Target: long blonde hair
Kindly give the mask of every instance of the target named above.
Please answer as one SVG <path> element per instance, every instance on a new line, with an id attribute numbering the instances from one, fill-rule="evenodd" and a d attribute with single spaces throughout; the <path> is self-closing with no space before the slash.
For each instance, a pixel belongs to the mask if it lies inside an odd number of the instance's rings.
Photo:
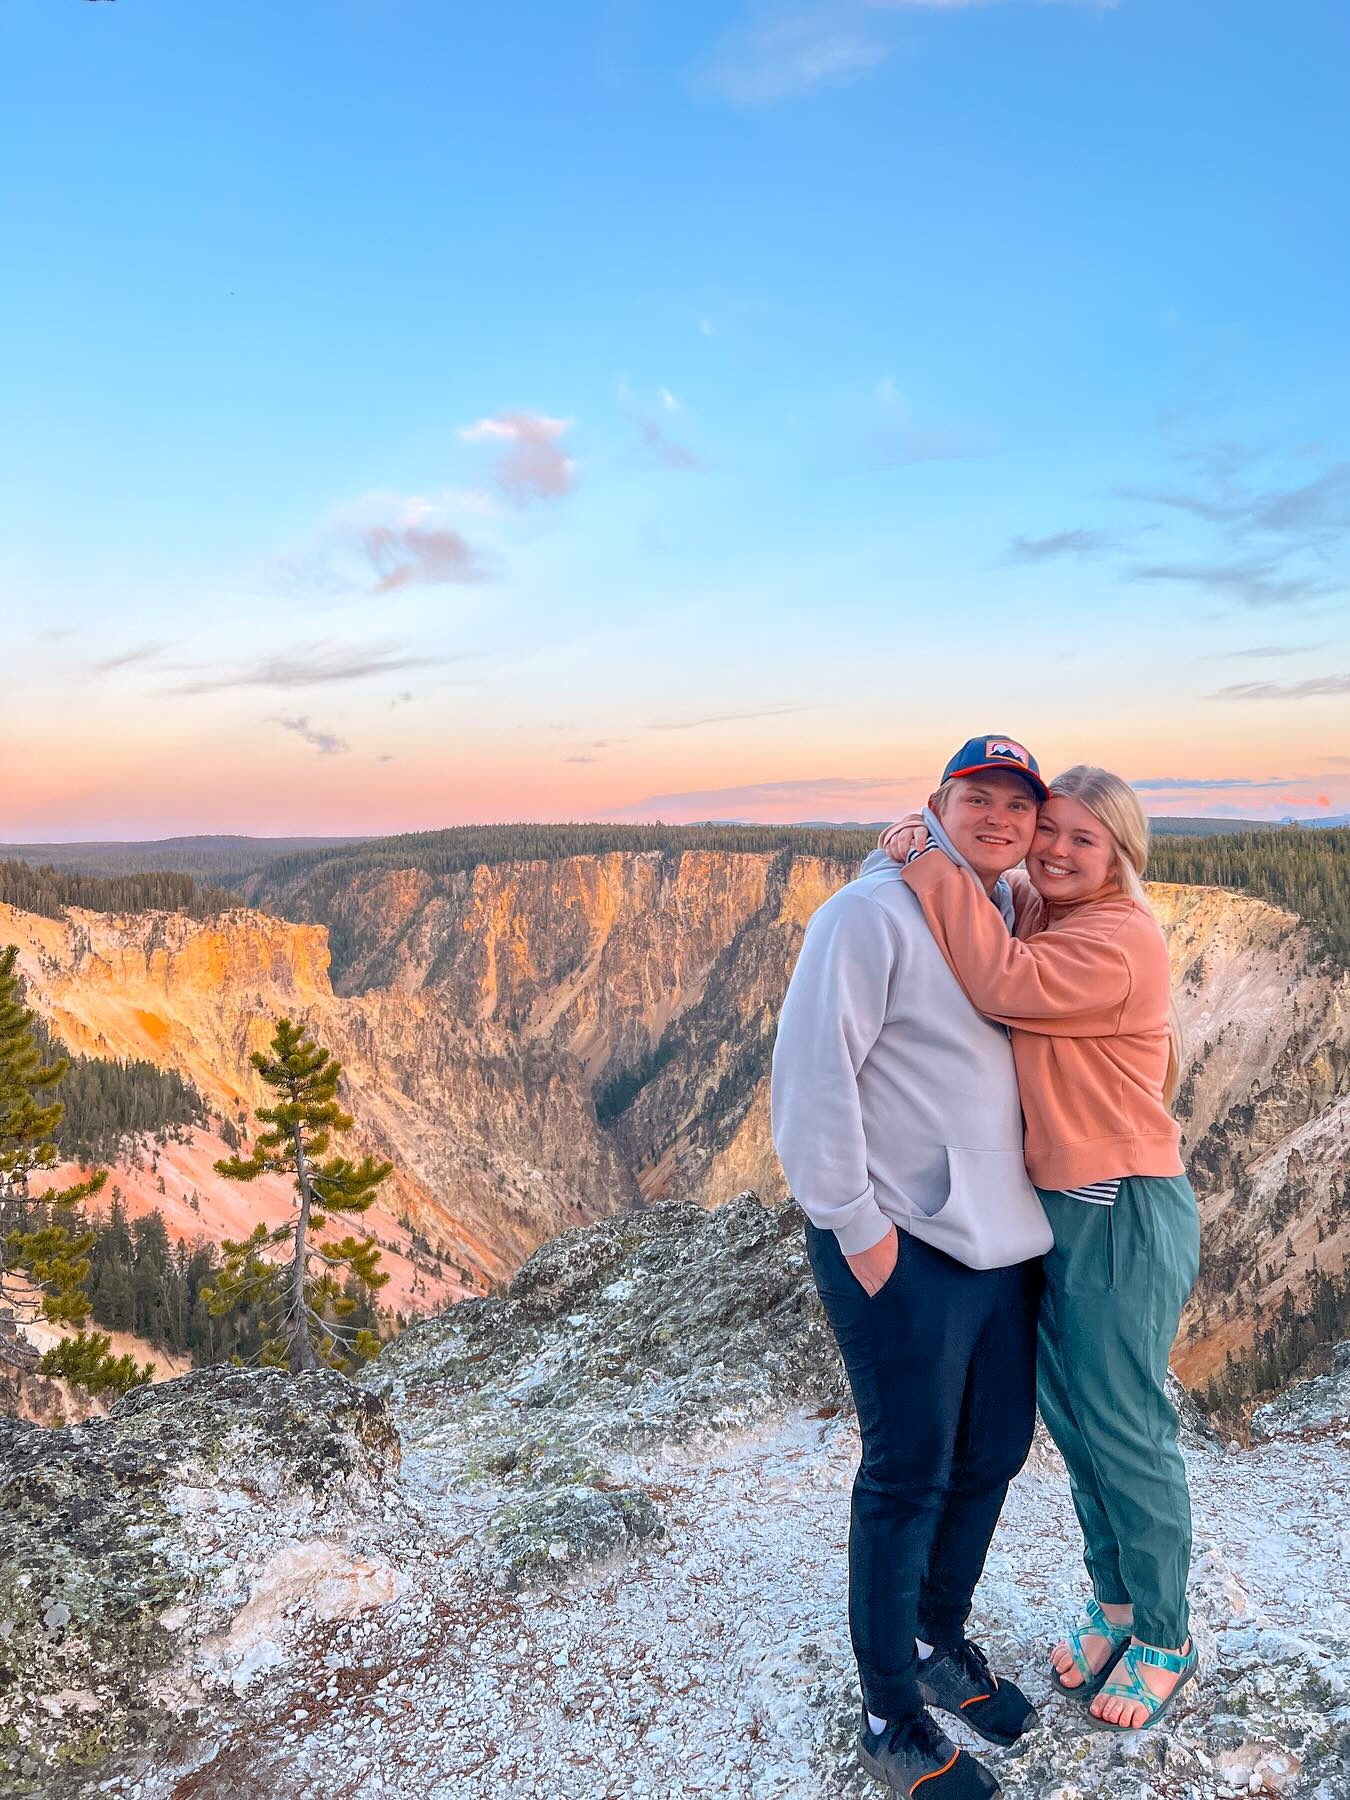
<path id="1" fill-rule="evenodd" d="M 1115 848 L 1115 875 L 1123 891 L 1142 905 L 1148 905 L 1142 879 L 1148 860 L 1150 829 L 1148 819 L 1134 790 L 1122 778 L 1100 767 L 1077 764 L 1050 782 L 1050 794 L 1071 798 L 1083 805 L 1107 829 Z M 1164 1101 L 1170 1107 L 1178 1089 L 1183 1051 L 1183 1036 L 1174 1000 L 1169 1002 L 1169 1060 L 1163 1088 Z"/>

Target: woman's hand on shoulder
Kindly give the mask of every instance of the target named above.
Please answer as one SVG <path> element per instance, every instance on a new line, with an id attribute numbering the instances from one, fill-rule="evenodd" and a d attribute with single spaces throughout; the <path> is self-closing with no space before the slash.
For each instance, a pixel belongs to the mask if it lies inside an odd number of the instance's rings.
<path id="1" fill-rule="evenodd" d="M 921 813 L 910 813 L 902 819 L 886 828 L 880 836 L 879 847 L 885 849 L 892 859 L 903 866 L 912 853 L 925 847 L 929 836 Z"/>

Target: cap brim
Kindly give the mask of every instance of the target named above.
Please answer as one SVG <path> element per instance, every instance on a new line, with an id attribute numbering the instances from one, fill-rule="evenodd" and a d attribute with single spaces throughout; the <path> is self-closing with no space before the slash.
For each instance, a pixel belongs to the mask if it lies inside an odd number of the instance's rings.
<path id="1" fill-rule="evenodd" d="M 1042 778 L 1026 769 L 1003 760 L 997 760 L 977 764 L 954 772 L 947 779 L 959 779 L 983 772 L 994 772 L 1014 775 L 1025 781 L 1042 802 L 1049 798 L 1049 790 Z"/>

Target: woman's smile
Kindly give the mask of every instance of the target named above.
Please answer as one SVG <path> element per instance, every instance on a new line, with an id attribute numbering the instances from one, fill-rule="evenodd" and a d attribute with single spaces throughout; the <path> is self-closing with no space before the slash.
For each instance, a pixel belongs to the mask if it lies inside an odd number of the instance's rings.
<path id="1" fill-rule="evenodd" d="M 1026 859 L 1029 877 L 1039 892 L 1061 901 L 1078 900 L 1098 891 L 1111 877 L 1115 863 L 1115 849 L 1107 829 L 1077 799 L 1053 793 L 1040 810 L 1035 837 Z"/>

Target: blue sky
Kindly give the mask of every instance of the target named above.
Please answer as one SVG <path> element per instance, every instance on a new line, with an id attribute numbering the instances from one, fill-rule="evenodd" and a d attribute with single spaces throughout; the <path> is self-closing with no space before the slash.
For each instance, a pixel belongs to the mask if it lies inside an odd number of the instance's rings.
<path id="1" fill-rule="evenodd" d="M 20 679 L 0 716 L 0 838 L 151 836 L 183 831 L 364 832 L 518 817 L 881 817 L 910 802 L 961 738 L 986 728 L 1023 737 L 1049 766 L 1100 760 L 1142 784 L 1152 810 L 1276 815 L 1350 810 L 1350 474 L 1345 7 L 1149 0 L 657 5 L 621 0 L 489 9 L 375 0 L 11 0 L 0 24 L 0 139 L 10 276 L 0 289 L 6 427 L 0 447 L 0 602 Z"/>

